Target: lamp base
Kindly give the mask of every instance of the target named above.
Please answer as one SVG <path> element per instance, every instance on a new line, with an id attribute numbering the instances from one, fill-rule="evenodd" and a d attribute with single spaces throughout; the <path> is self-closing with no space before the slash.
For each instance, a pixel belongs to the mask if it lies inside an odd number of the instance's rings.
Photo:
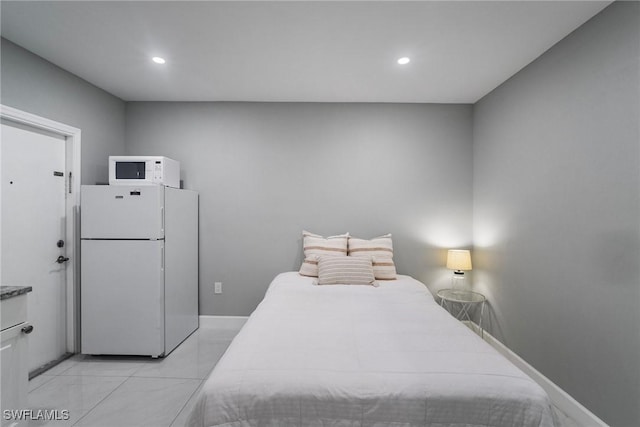
<path id="1" fill-rule="evenodd" d="M 465 290 L 465 291 L 470 289 L 467 289 L 466 276 L 465 278 L 464 272 L 459 271 L 455 271 L 451 279 L 451 288 L 454 290 L 458 290 L 460 291 Z"/>

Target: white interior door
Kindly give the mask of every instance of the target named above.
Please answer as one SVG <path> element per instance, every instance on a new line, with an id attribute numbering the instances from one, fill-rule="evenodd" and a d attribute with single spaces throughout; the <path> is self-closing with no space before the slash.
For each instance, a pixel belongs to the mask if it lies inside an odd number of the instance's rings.
<path id="1" fill-rule="evenodd" d="M 47 134 L 25 126 L 2 122 L 0 148 L 2 179 L 1 193 L 2 205 L 1 280 L 3 284 L 32 286 L 33 290 L 28 296 L 28 319 L 35 329 L 29 337 L 29 372 L 60 358 L 67 351 L 66 262 L 56 263 L 59 257 L 65 258 L 67 244 L 64 240 L 66 232 L 65 177 L 65 137 Z M 64 242 L 64 247 L 59 247 L 59 241 Z"/>

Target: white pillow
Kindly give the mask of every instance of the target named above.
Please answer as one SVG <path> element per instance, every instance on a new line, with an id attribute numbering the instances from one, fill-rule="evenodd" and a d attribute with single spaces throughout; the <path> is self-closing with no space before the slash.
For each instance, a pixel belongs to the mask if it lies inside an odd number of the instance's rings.
<path id="1" fill-rule="evenodd" d="M 367 257 L 373 259 L 373 270 L 376 279 L 385 280 L 389 280 L 396 279 L 396 271 L 393 259 L 393 248 L 391 234 L 387 234 L 382 236 L 368 240 L 351 237 L 348 238 L 348 255 L 354 257 Z"/>
<path id="2" fill-rule="evenodd" d="M 318 277 L 318 260 L 320 256 L 329 256 L 346 257 L 347 253 L 347 241 L 349 233 L 334 236 L 324 237 L 307 231 L 303 231 L 303 242 L 304 260 L 300 268 L 299 273 L 305 276 Z"/>
<path id="3" fill-rule="evenodd" d="M 334 285 L 338 284 L 349 285 L 370 285 L 377 286 L 373 272 L 373 267 L 371 258 L 361 257 L 348 257 L 320 256 L 318 262 L 318 279 L 317 284 L 322 285 Z"/>

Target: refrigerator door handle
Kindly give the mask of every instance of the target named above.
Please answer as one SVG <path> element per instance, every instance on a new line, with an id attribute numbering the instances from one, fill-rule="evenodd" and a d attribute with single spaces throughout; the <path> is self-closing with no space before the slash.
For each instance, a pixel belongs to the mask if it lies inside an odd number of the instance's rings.
<path id="1" fill-rule="evenodd" d="M 164 206 L 163 206 L 160 208 L 161 212 L 161 229 L 164 236 L 165 226 L 165 215 Z"/>
<path id="2" fill-rule="evenodd" d="M 164 271 L 164 264 L 165 260 L 164 253 L 164 246 L 161 246 L 160 257 L 161 255 L 161 261 L 160 265 L 161 267 L 161 271 Z"/>

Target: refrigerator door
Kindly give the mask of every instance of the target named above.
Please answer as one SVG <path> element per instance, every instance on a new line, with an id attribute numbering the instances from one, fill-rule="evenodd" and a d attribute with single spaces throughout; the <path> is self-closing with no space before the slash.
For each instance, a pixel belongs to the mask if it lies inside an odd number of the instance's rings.
<path id="1" fill-rule="evenodd" d="M 81 186 L 81 238 L 86 239 L 164 239 L 164 186 L 155 185 L 139 186 L 114 185 L 106 186 Z"/>
<path id="2" fill-rule="evenodd" d="M 156 357 L 164 354 L 164 240 L 83 240 L 81 247 L 82 262 L 81 281 L 81 346 L 83 354 L 143 355 Z"/>

